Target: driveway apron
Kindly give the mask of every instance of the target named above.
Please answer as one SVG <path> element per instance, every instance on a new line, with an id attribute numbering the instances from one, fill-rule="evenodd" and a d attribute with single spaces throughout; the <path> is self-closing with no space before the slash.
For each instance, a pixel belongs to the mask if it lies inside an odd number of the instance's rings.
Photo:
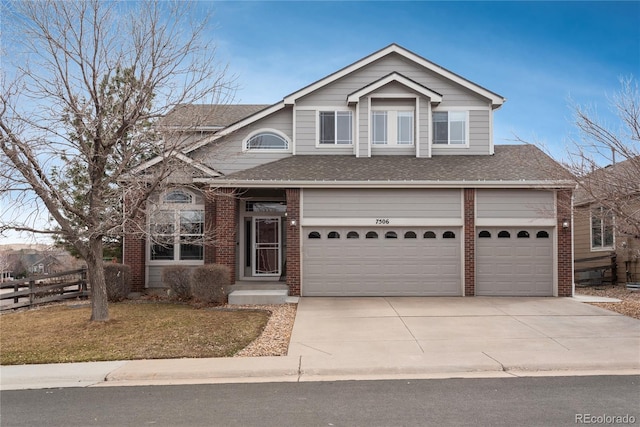
<path id="1" fill-rule="evenodd" d="M 300 299 L 288 355 L 306 357 L 327 356 L 355 362 L 383 358 L 390 361 L 395 358 L 424 357 L 439 359 L 479 355 L 495 361 L 505 369 L 567 369 L 573 367 L 606 368 L 615 360 L 623 368 L 640 369 L 640 321 L 568 298 L 462 297 L 367 297 L 359 298 L 305 297 Z"/>

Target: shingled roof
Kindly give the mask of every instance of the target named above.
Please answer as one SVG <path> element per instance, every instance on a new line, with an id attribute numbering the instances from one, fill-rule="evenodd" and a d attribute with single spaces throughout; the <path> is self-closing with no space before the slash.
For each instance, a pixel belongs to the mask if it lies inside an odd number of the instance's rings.
<path id="1" fill-rule="evenodd" d="M 257 104 L 244 104 L 236 105 L 214 104 L 182 104 L 177 106 L 164 117 L 161 124 L 167 126 L 177 126 L 187 128 L 191 127 L 198 128 L 223 128 L 233 124 L 270 106 L 269 105 Z"/>
<path id="2" fill-rule="evenodd" d="M 327 183 L 346 184 L 358 182 L 385 183 L 447 183 L 462 185 L 466 182 L 504 182 L 541 185 L 547 184 L 557 186 L 570 187 L 574 185 L 569 172 L 535 146 L 531 145 L 497 145 L 495 149 L 495 154 L 490 156 L 478 155 L 445 155 L 428 158 L 417 158 L 413 156 L 375 156 L 367 158 L 357 158 L 353 156 L 323 155 L 297 155 L 215 179 L 217 183 L 225 182 L 230 185 L 273 184 L 285 185 L 289 183 L 297 185 Z"/>

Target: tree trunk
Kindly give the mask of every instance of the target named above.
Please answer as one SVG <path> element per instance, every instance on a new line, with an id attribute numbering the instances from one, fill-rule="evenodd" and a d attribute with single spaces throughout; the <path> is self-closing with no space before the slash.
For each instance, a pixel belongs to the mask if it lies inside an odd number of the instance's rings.
<path id="1" fill-rule="evenodd" d="M 91 238 L 89 242 L 89 251 L 86 259 L 88 279 L 91 287 L 91 302 L 92 308 L 91 321 L 108 321 L 109 319 L 107 294 L 106 289 L 106 285 L 103 262 L 103 247 L 102 238 Z"/>

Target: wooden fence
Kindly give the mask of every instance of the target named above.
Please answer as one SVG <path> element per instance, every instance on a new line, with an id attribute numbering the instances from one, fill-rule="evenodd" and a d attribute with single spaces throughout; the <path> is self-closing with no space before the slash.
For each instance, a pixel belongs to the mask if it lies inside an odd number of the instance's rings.
<path id="1" fill-rule="evenodd" d="M 596 286 L 606 284 L 616 284 L 618 280 L 617 273 L 617 257 L 615 253 L 594 257 L 584 258 L 574 260 L 574 268 L 575 284 L 578 286 Z"/>
<path id="2" fill-rule="evenodd" d="M 0 283 L 0 309 L 1 311 L 25 307 L 29 307 L 40 304 L 81 297 L 87 297 L 91 294 L 87 284 L 87 276 L 86 269 L 82 269 L 66 271 L 58 273 L 46 275 L 33 276 L 18 280 Z M 9 289 L 13 291 L 6 292 Z"/>

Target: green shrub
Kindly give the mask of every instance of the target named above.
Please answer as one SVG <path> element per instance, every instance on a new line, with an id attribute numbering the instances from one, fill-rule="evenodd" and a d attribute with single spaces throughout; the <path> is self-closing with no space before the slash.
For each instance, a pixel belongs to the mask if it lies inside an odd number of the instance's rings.
<path id="1" fill-rule="evenodd" d="M 107 298 L 109 302 L 119 302 L 127 298 L 131 290 L 131 270 L 129 266 L 121 264 L 107 263 L 104 266 L 104 270 L 107 294 Z"/>
<path id="2" fill-rule="evenodd" d="M 190 281 L 191 273 L 189 267 L 179 266 L 169 266 L 162 269 L 162 279 L 163 285 L 169 289 L 169 296 L 173 299 L 181 301 L 185 301 L 191 299 L 192 295 Z"/>
<path id="3" fill-rule="evenodd" d="M 227 300 L 227 296 L 229 291 L 230 281 L 230 271 L 228 267 L 217 264 L 210 264 L 197 267 L 194 271 L 191 280 L 191 287 L 194 299 L 203 303 L 226 304 Z"/>

